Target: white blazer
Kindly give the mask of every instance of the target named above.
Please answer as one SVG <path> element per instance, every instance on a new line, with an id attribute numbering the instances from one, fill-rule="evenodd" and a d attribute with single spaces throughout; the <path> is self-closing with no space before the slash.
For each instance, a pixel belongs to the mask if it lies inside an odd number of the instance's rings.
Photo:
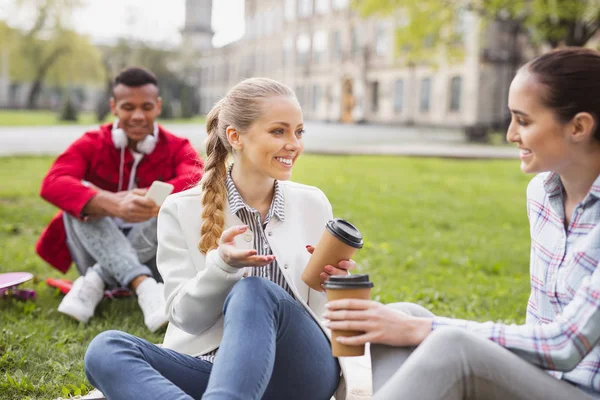
<path id="1" fill-rule="evenodd" d="M 198 249 L 202 219 L 201 191 L 200 186 L 169 196 L 161 208 L 158 218 L 158 237 L 157 266 L 164 280 L 167 314 L 170 320 L 164 340 L 164 347 L 195 356 L 205 354 L 219 347 L 223 332 L 223 320 L 222 309 L 226 298 L 232 288 L 244 275 L 246 268 L 235 268 L 226 264 L 219 255 L 217 250 L 213 250 L 204 255 Z M 275 219 L 266 229 L 267 238 L 284 276 L 292 291 L 330 339 L 330 333 L 318 319 L 323 313 L 327 295 L 310 289 L 300 278 L 310 256 L 305 247 L 309 244 L 316 245 L 321 236 L 327 221 L 333 218 L 331 205 L 323 192 L 316 188 L 287 181 L 280 181 L 285 200 L 285 222 Z M 253 245 L 253 232 L 249 231 L 235 238 L 236 247 L 249 250 Z M 337 400 L 346 399 L 346 362 L 341 361 L 342 374 L 336 395 Z M 225 229 L 244 223 L 225 206 Z"/>

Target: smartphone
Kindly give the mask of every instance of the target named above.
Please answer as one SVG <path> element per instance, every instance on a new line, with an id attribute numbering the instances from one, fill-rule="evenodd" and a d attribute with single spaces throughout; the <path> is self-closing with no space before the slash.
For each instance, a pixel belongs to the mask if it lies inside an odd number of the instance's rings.
<path id="1" fill-rule="evenodd" d="M 154 181 L 147 192 L 146 197 L 152 199 L 160 207 L 170 193 L 171 194 L 174 188 L 175 187 L 171 184 L 159 181 Z"/>

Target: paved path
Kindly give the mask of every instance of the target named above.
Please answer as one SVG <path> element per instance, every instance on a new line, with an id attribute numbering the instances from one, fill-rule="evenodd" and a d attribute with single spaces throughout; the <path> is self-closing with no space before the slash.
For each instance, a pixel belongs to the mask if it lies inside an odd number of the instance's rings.
<path id="1" fill-rule="evenodd" d="M 465 158 L 518 158 L 518 152 L 516 148 L 497 146 L 476 145 L 465 143 L 465 136 L 459 130 L 445 130 L 426 128 L 371 125 L 350 125 L 316 122 L 307 122 L 304 140 L 306 153 L 329 154 L 362 154 L 419 156 Z M 0 156 L 14 155 L 59 154 L 72 142 L 88 129 L 94 129 L 96 126 L 67 126 L 33 127 L 0 127 Z M 193 145 L 201 149 L 206 135 L 204 126 L 199 124 L 182 124 L 172 125 L 165 123 L 166 128 L 179 135 L 189 138 Z"/>

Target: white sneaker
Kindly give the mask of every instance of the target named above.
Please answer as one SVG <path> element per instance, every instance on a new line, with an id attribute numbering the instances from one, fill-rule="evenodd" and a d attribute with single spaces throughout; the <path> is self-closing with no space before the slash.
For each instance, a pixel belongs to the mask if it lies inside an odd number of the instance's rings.
<path id="1" fill-rule="evenodd" d="M 70 290 L 65 296 L 58 308 L 59 312 L 68 315 L 81 322 L 87 323 L 89 319 L 93 316 L 96 307 L 103 297 L 105 284 L 100 276 L 93 269 L 88 269 L 86 275 L 80 277 L 75 280 Z"/>
<path id="2" fill-rule="evenodd" d="M 155 332 L 168 323 L 168 319 L 165 312 L 164 287 L 163 283 L 158 283 L 154 278 L 147 278 L 139 284 L 136 290 L 139 304 L 144 316 L 144 321 L 146 325 L 151 332 Z"/>

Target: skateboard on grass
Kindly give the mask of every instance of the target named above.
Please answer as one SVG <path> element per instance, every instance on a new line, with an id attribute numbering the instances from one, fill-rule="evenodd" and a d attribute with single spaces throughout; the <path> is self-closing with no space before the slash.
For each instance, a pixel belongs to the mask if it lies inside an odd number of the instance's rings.
<path id="1" fill-rule="evenodd" d="M 0 273 L 0 298 L 5 299 L 9 297 L 13 297 L 22 300 L 36 299 L 36 292 L 31 289 L 18 288 L 21 284 L 34 278 L 33 274 L 26 272 L 11 272 L 9 273 Z"/>

